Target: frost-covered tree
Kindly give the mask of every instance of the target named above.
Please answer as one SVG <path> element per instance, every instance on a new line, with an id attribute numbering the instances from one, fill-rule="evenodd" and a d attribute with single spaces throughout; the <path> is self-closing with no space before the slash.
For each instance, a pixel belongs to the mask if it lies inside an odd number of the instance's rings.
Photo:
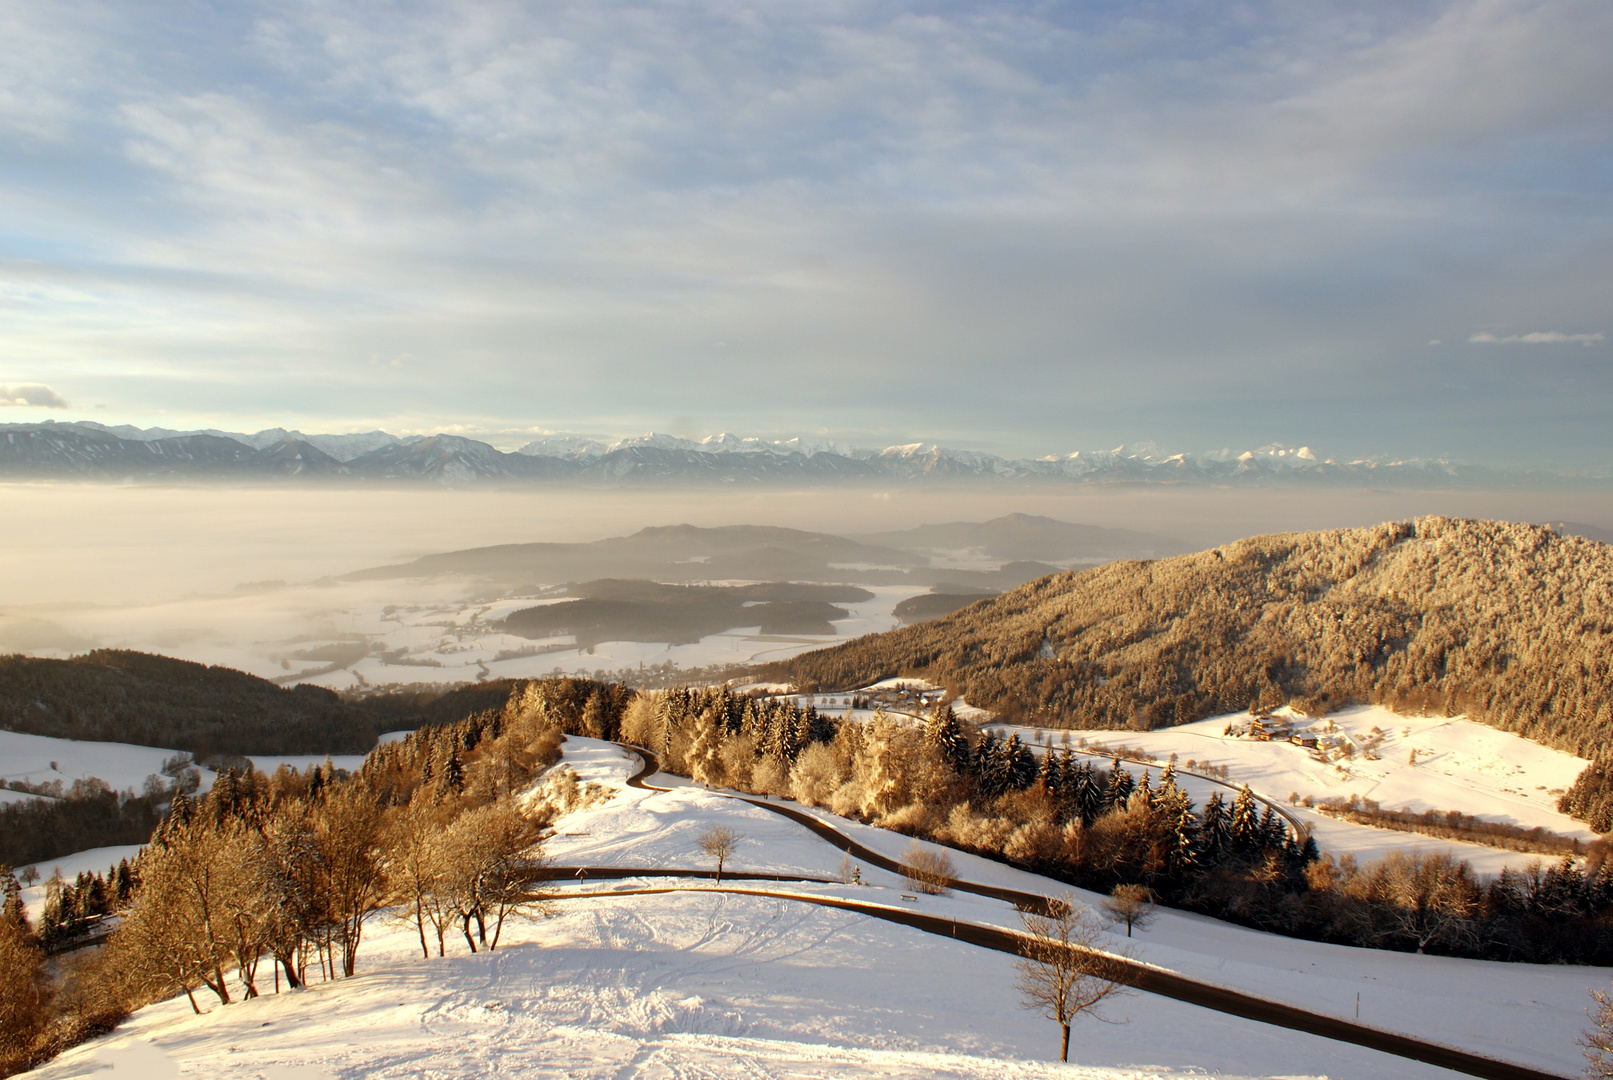
<path id="1" fill-rule="evenodd" d="M 719 716 L 716 707 L 708 706 L 695 717 L 693 738 L 686 756 L 687 765 L 691 779 L 707 787 L 721 787 L 726 778 L 721 752 L 726 731 L 724 722 Z"/>
<path id="2" fill-rule="evenodd" d="M 8 901 L 5 910 L 0 912 L 0 1071 L 8 1072 L 25 1066 L 32 1046 L 50 1019 L 51 983 L 45 968 L 44 956 L 26 922 Z M 8 870 L 5 876 L 8 881 L 14 881 Z"/>
<path id="3" fill-rule="evenodd" d="M 1146 928 L 1156 914 L 1152 892 L 1144 886 L 1132 884 L 1122 884 L 1116 886 L 1103 903 L 1104 911 L 1117 923 L 1125 923 L 1127 936 L 1131 937 L 1134 928 Z"/>

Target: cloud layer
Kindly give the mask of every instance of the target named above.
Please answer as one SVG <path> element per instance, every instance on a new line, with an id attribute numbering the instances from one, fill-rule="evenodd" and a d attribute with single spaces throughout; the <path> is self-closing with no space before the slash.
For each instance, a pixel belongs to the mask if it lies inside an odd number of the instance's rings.
<path id="1" fill-rule="evenodd" d="M 39 407 L 53 409 L 65 409 L 69 407 L 67 400 L 46 385 L 20 385 L 14 387 L 0 386 L 0 407 Z"/>
<path id="2" fill-rule="evenodd" d="M 1603 344 L 1607 339 L 1603 332 L 1570 334 L 1557 331 L 1537 331 L 1521 334 L 1511 334 L 1500 336 L 1487 332 L 1475 333 L 1469 337 L 1468 342 L 1478 344 L 1556 344 L 1573 343 L 1587 346 Z"/>
<path id="3" fill-rule="evenodd" d="M 1613 370 L 1595 333 L 1523 374 L 1471 326 L 1602 326 L 1613 284 L 1613 222 L 1607 213 L 1613 8 L 1599 0 L 1237 6 L 958 4 L 923 10 L 888 4 L 397 3 L 330 0 L 219 6 L 93 0 L 13 6 L 0 15 L 0 211 L 0 354 L 110 421 L 236 427 L 743 431 L 950 438 L 1007 452 L 1153 438 L 1189 445 L 1317 441 L 1351 452 L 1441 453 L 1495 461 L 1612 454 Z"/>

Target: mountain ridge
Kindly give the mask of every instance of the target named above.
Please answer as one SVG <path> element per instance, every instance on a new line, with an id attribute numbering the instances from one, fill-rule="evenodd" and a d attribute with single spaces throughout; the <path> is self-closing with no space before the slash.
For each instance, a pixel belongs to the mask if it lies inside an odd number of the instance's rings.
<path id="1" fill-rule="evenodd" d="M 773 441 L 724 433 L 698 441 L 654 434 L 606 442 L 583 436 L 547 436 L 508 453 L 476 439 L 444 433 L 398 437 L 379 431 L 334 436 L 274 428 L 251 434 L 107 426 L 85 421 L 0 425 L 0 478 L 18 479 L 312 481 L 364 484 L 645 486 L 673 484 L 801 484 L 954 482 L 1202 485 L 1505 489 L 1559 485 L 1606 485 L 1608 477 L 1494 469 L 1441 459 L 1362 458 L 1344 461 L 1276 443 L 1235 454 L 1229 449 L 1203 454 L 1167 453 L 1151 443 L 1033 458 L 1013 458 L 919 442 L 872 449 L 800 438 Z"/>

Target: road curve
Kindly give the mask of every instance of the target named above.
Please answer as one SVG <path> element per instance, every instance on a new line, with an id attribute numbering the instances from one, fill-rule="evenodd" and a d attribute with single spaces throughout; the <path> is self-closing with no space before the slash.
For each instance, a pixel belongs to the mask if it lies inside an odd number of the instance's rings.
<path id="1" fill-rule="evenodd" d="M 1552 1073 L 1316 1013 L 1195 980 L 1121 957 L 1129 984 L 1144 991 L 1238 1017 L 1340 1041 L 1489 1080 L 1567 1080 Z M 691 890 L 720 891 L 794 901 L 851 911 L 1016 956 L 1024 939 L 1014 932 L 896 908 L 840 898 L 718 886 L 664 886 L 595 893 L 567 892 L 552 897 L 647 895 Z M 900 875 L 901 864 L 867 848 L 817 818 L 769 800 L 729 796 L 788 818 L 857 859 Z M 1003 900 L 1025 910 L 1045 911 L 1049 899 L 1039 894 L 954 880 L 952 889 Z M 645 782 L 660 768 L 654 752 L 631 744 L 617 744 L 641 757 L 641 767 L 627 780 L 628 786 L 648 790 L 671 790 Z M 587 874 L 625 878 L 636 876 L 705 876 L 700 872 L 617 869 L 588 868 Z"/>

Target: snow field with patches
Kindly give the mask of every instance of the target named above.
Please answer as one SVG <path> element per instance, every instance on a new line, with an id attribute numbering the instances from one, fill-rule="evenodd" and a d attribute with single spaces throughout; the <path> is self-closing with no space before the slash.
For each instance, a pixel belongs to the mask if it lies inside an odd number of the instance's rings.
<path id="1" fill-rule="evenodd" d="M 96 1073 L 257 1078 L 508 1076 L 601 1078 L 924 1077 L 991 1080 L 1063 1076 L 1107 1080 L 1192 1076 L 1430 1078 L 1454 1074 L 1404 1060 L 1134 992 L 1114 1003 L 1111 1026 L 1082 1020 L 1074 1029 L 1071 1066 L 1056 1064 L 1057 1026 L 1017 1007 L 1012 958 L 862 916 L 784 900 L 696 889 L 650 896 L 575 896 L 555 902 L 555 915 L 505 930 L 510 943 L 493 953 L 421 960 L 413 927 L 376 921 L 367 933 L 357 978 L 192 1014 L 183 996 L 143 1010 L 112 1035 L 69 1052 L 36 1073 L 46 1080 Z M 1584 969 L 1523 969 L 1308 945 L 1169 913 L 1134 942 L 1142 959 L 1188 972 L 1194 963 L 1230 986 L 1247 979 L 1309 998 L 1324 990 L 1348 997 L 1355 982 L 1400 988 L 1396 1026 L 1475 1050 L 1508 1042 L 1506 1056 L 1566 1072 L 1578 1071 L 1572 1041 L 1586 986 L 1606 983 L 1607 972 Z M 622 788 L 610 801 L 561 819 L 548 851 L 557 863 L 703 866 L 693 838 L 713 823 L 744 832 L 735 868 L 807 873 L 837 869 L 841 853 L 798 826 L 739 800 L 684 785 L 666 793 Z M 611 745 L 572 737 L 565 758 L 583 780 L 621 785 L 637 764 Z M 962 894 L 918 900 L 921 909 L 1006 926 L 1018 925 L 1009 905 Z M 788 886 L 789 891 L 831 893 L 900 906 L 901 884 L 872 870 L 866 886 Z M 1047 880 L 954 852 L 962 875 L 1051 892 Z M 907 838 L 829 818 L 880 850 L 899 854 Z M 612 891 L 669 881 L 609 882 Z"/>
<path id="2" fill-rule="evenodd" d="M 1368 826 L 1342 820 L 1289 802 L 1291 793 L 1316 800 L 1347 799 L 1353 794 L 1378 802 L 1384 810 L 1453 811 L 1530 830 L 1537 827 L 1588 842 L 1598 838 L 1584 823 L 1556 810 L 1556 799 L 1590 762 L 1464 717 L 1404 716 L 1376 706 L 1347 708 L 1316 722 L 1282 709 L 1275 715 L 1294 718 L 1297 728 L 1332 726 L 1357 747 L 1371 743 L 1373 727 L 1381 732 L 1374 761 L 1358 751 L 1353 759 L 1321 762 L 1308 750 L 1285 741 L 1262 741 L 1223 734 L 1228 725 L 1248 720 L 1247 714 L 1232 714 L 1156 731 L 1070 731 L 1070 747 L 1104 756 L 1093 744 L 1139 749 L 1159 760 L 1148 767 L 1156 776 L 1173 752 L 1182 771 L 1189 761 L 1226 768 L 1233 789 L 1246 782 L 1254 792 L 1278 804 L 1308 825 L 1325 852 L 1355 854 L 1358 859 L 1376 859 L 1395 851 L 1452 851 L 1486 876 L 1539 858 L 1549 862 L 1552 857 Z M 993 724 L 994 731 L 1015 732 L 1035 747 L 1043 738 L 1062 750 L 1065 731 Z M 1232 789 L 1186 775 L 1180 783 L 1200 805 L 1217 789 L 1229 800 Z M 1128 767 L 1137 773 L 1144 765 L 1131 762 Z M 1415 749 L 1417 765 L 1407 760 Z"/>

